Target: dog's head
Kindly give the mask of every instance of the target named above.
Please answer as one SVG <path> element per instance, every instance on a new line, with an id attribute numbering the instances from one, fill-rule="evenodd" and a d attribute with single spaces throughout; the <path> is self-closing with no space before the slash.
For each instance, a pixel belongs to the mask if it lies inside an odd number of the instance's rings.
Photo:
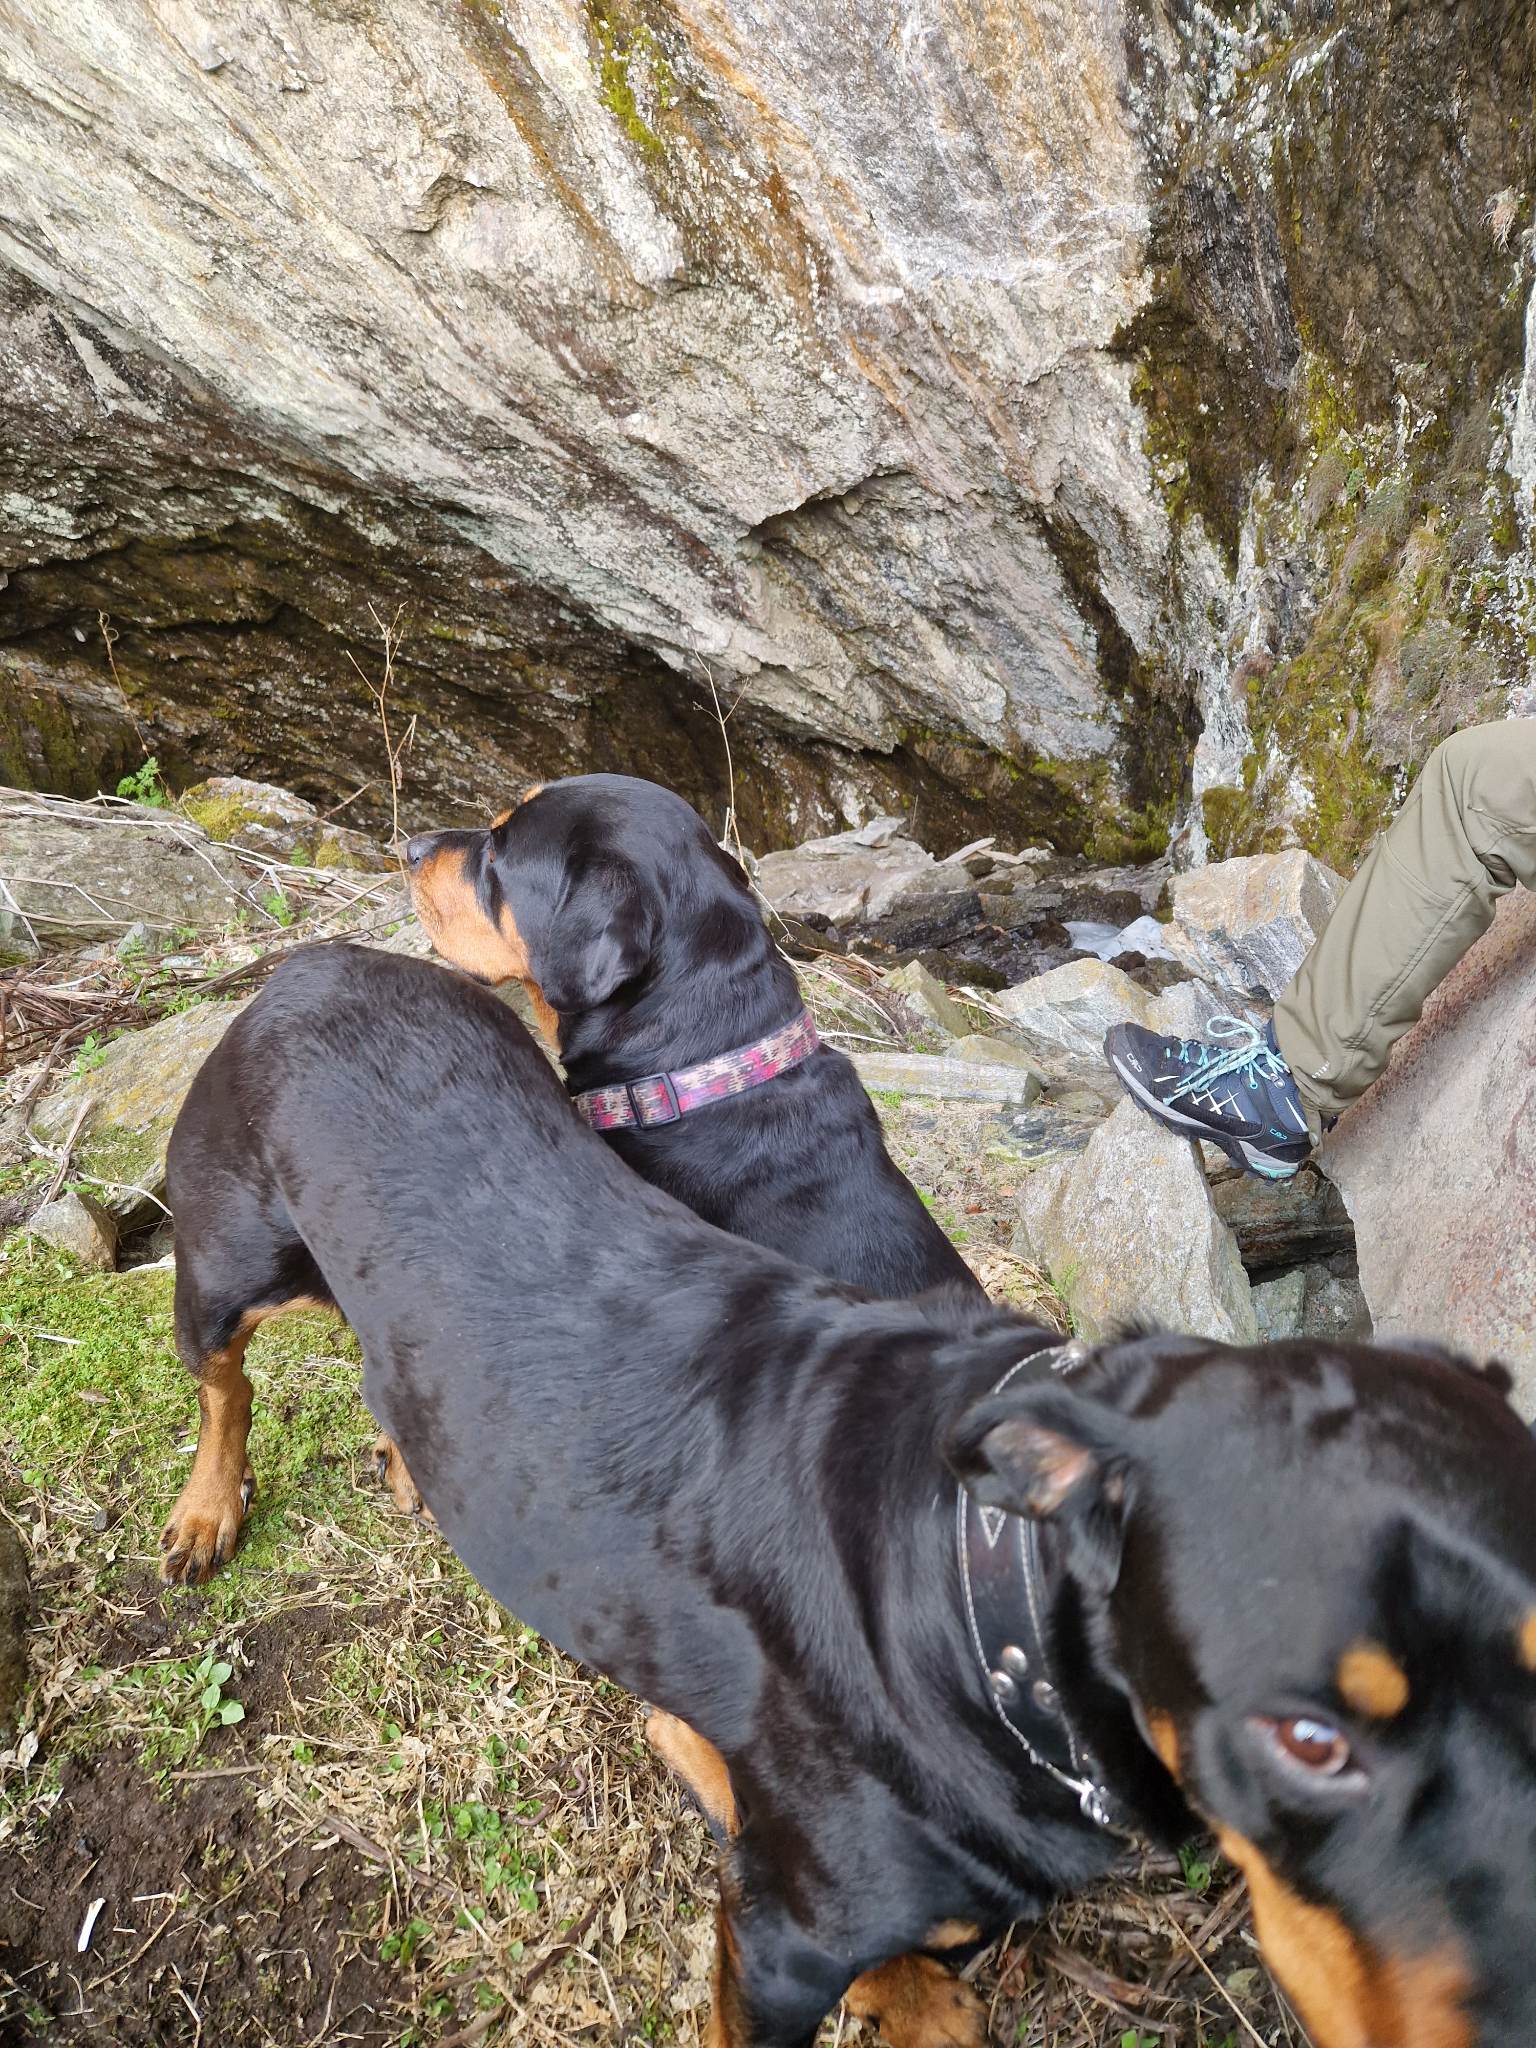
<path id="1" fill-rule="evenodd" d="M 1146 1745 L 1247 1876 L 1262 1949 L 1320 2048 L 1503 2048 L 1536 2035 L 1536 1447 L 1506 1399 L 1507 1380 L 1423 1347 L 1282 1345 L 1244 1352 L 1185 1338 L 1143 1337 L 1104 1347 L 1072 1378 L 986 1399 L 966 1414 L 951 1445 L 952 1462 L 977 1499 L 1051 1521 L 1079 1598 L 1087 1660 L 1126 1699 Z"/>
<path id="2" fill-rule="evenodd" d="M 651 782 L 614 775 L 589 775 L 537 786 L 484 829 L 418 834 L 405 848 L 414 902 L 437 951 L 449 962 L 486 983 L 518 979 L 527 985 L 550 1035 L 567 1042 L 571 1021 L 634 995 L 664 959 L 683 965 L 691 954 L 725 965 L 762 940 L 762 924 L 742 870 L 715 842 L 703 820 L 683 799 Z"/>

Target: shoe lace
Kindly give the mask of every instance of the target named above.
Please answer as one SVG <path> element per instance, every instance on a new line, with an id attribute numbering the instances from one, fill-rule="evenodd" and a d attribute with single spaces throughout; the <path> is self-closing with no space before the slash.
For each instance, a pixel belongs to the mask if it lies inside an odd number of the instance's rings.
<path id="1" fill-rule="evenodd" d="M 1290 1079 L 1290 1069 L 1258 1028 L 1244 1020 L 1228 1015 L 1213 1016 L 1206 1027 L 1214 1040 L 1236 1041 L 1223 1046 L 1209 1045 L 1197 1040 L 1179 1042 L 1178 1060 L 1191 1071 L 1182 1093 L 1191 1090 L 1206 1092 L 1214 1081 L 1230 1077 L 1256 1085 L 1258 1081 L 1281 1082 Z"/>

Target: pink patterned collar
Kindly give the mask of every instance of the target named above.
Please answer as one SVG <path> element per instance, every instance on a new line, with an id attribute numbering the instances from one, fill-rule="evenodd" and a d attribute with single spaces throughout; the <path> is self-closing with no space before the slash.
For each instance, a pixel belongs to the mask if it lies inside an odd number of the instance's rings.
<path id="1" fill-rule="evenodd" d="M 804 1009 L 790 1022 L 755 1042 L 686 1068 L 578 1093 L 572 1098 L 577 1111 L 595 1131 L 672 1124 L 689 1112 L 740 1094 L 798 1066 L 818 1049 L 820 1041 L 810 1013 Z"/>

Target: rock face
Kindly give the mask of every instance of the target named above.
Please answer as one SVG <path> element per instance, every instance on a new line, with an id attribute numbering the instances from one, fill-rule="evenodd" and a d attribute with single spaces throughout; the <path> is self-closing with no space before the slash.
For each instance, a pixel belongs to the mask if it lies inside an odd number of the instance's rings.
<path id="1" fill-rule="evenodd" d="M 1386 1073 L 1339 1122 L 1321 1150 L 1323 1168 L 1341 1189 L 1356 1228 L 1361 1282 L 1378 1335 L 1419 1334 L 1443 1340 L 1477 1358 L 1500 1357 L 1516 1371 L 1522 1412 L 1536 1416 L 1536 1047 L 1536 896 L 1518 891 L 1502 903 L 1493 927 L 1434 994 L 1420 1022 L 1397 1047 Z"/>
<path id="2" fill-rule="evenodd" d="M 760 847 L 920 798 L 926 826 L 1006 830 L 1109 856 L 1159 848 L 1180 816 L 1224 850 L 1250 850 L 1277 828 L 1349 849 L 1391 799 L 1390 764 L 1523 673 L 1522 378 L 1532 121 L 1523 10 L 1467 0 L 1256 0 L 930 10 L 769 8 L 759 0 L 503 0 L 314 8 L 300 0 L 118 0 L 106 37 L 92 9 L 36 0 L 9 23 L 0 57 L 0 419 L 0 776 L 72 788 L 123 771 L 152 746 L 171 771 L 276 772 L 326 807 L 362 786 L 364 823 L 385 812 L 384 745 L 370 691 L 401 607 L 395 700 L 417 725 L 407 820 L 435 824 L 498 807 L 521 778 L 598 765 L 650 772 L 718 808 L 726 774 L 711 685 L 735 712 L 741 817 Z"/>
<path id="3" fill-rule="evenodd" d="M 1074 1331 L 1088 1337 L 1106 1336 L 1132 1321 L 1150 1319 L 1176 1329 L 1235 1343 L 1255 1342 L 1257 1326 L 1251 1292 L 1234 1237 L 1215 1213 L 1196 1149 L 1124 1101 L 1078 1156 L 1063 1163 L 1042 1165 L 1027 1177 L 1020 1193 L 1019 1249 L 1039 1263 L 1071 1306 Z"/>

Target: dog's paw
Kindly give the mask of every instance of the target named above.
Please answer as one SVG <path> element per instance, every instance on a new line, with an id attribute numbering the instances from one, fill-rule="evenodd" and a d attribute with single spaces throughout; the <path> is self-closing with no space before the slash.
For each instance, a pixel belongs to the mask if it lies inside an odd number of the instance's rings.
<path id="1" fill-rule="evenodd" d="M 428 1523 L 434 1523 L 435 1519 L 415 1484 L 395 1441 L 387 1435 L 380 1435 L 376 1440 L 373 1453 L 375 1476 L 378 1483 L 389 1490 L 396 1506 L 400 1511 Z"/>
<path id="2" fill-rule="evenodd" d="M 231 1558 L 255 1489 L 254 1475 L 248 1463 L 237 1486 L 224 1481 L 200 1481 L 194 1473 L 178 1500 L 158 1540 L 161 1553 L 160 1576 L 167 1584 L 198 1585 Z"/>
<path id="3" fill-rule="evenodd" d="M 901 1956 L 857 1979 L 844 1996 L 850 2014 L 875 2026 L 888 2048 L 987 2048 L 986 2010 L 975 1993 L 935 1959 L 918 1954 Z"/>

